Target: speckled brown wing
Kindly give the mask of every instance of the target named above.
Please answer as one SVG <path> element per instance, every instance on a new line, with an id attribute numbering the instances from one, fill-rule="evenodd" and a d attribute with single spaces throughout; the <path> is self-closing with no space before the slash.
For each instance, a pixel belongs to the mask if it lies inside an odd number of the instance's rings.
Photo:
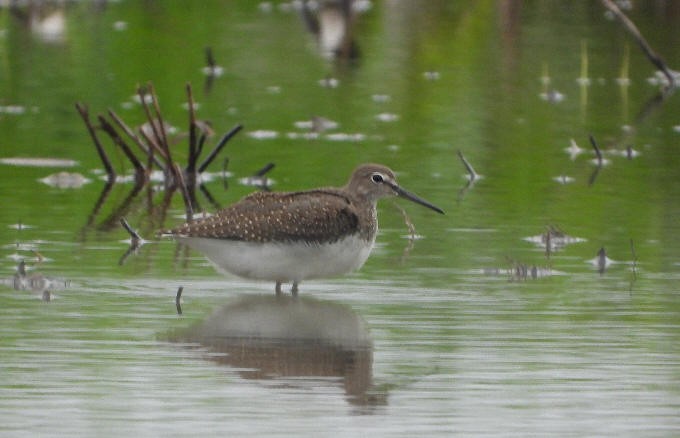
<path id="1" fill-rule="evenodd" d="M 179 236 L 202 237 L 255 242 L 288 242 L 303 241 L 319 243 L 329 243 L 359 231 L 359 217 L 355 207 L 347 196 L 332 189 L 321 189 L 309 191 L 284 193 L 270 192 L 257 192 L 207 218 L 194 220 L 170 231 L 171 234 Z"/>

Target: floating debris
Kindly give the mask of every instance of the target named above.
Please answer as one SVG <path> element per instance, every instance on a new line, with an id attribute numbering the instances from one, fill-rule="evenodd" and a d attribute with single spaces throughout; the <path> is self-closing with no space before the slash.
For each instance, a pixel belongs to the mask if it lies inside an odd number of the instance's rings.
<path id="1" fill-rule="evenodd" d="M 537 265 L 524 263 L 510 260 L 510 267 L 506 268 L 486 268 L 482 270 L 483 275 L 500 276 L 509 276 L 511 280 L 515 281 L 532 280 L 553 276 L 556 273 L 549 267 L 542 267 Z"/>
<path id="2" fill-rule="evenodd" d="M 185 102 L 181 104 L 181 108 L 188 111 L 189 109 L 197 110 L 201 108 L 201 104 L 198 102 L 193 102 L 190 108 L 189 103 Z M 170 134 L 173 134 L 178 131 L 174 127 L 175 131 L 171 132 L 167 132 Z"/>
<path id="3" fill-rule="evenodd" d="M 423 77 L 427 80 L 432 81 L 439 80 L 441 76 L 439 72 L 435 71 L 426 71 L 423 73 Z"/>
<path id="4" fill-rule="evenodd" d="M 560 175 L 555 177 L 554 176 L 553 180 L 564 185 L 575 182 L 575 178 L 565 175 Z"/>
<path id="5" fill-rule="evenodd" d="M 315 140 L 320 138 L 320 134 L 316 132 L 306 132 L 302 133 L 296 132 L 288 132 L 287 134 L 286 132 L 286 137 L 293 140 L 301 139 L 308 140 Z"/>
<path id="6" fill-rule="evenodd" d="M 585 242 L 587 239 L 570 236 L 565 233 L 558 227 L 553 225 L 549 225 L 544 233 L 534 236 L 525 237 L 523 240 L 533 243 L 539 247 L 546 249 L 546 252 L 550 253 L 561 249 L 570 244 Z"/>
<path id="7" fill-rule="evenodd" d="M 331 77 L 327 77 L 318 81 L 319 85 L 325 88 L 336 88 L 339 86 L 340 82 L 338 79 Z"/>
<path id="8" fill-rule="evenodd" d="M 636 158 L 642 154 L 641 152 L 634 149 L 630 145 L 623 149 L 613 149 L 607 152 L 611 155 L 624 157 L 629 160 Z"/>
<path id="9" fill-rule="evenodd" d="M 324 138 L 331 141 L 343 141 L 358 142 L 366 140 L 366 135 L 361 133 L 332 133 L 331 134 L 327 134 Z"/>
<path id="10" fill-rule="evenodd" d="M 255 187 L 263 190 L 267 190 L 271 188 L 275 184 L 275 180 L 273 179 L 262 176 L 251 176 L 247 177 L 244 177 L 237 180 L 242 185 Z"/>
<path id="11" fill-rule="evenodd" d="M 279 132 L 272 130 L 254 130 L 256 131 L 251 131 L 247 133 L 248 136 L 254 139 L 260 140 L 275 139 L 279 137 Z"/>
<path id="12" fill-rule="evenodd" d="M 127 30 L 128 26 L 128 23 L 124 21 L 115 21 L 113 24 L 113 29 L 117 31 L 123 31 Z"/>
<path id="13" fill-rule="evenodd" d="M 569 159 L 570 157 L 572 161 L 574 160 L 580 155 L 584 152 L 578 145 L 574 139 L 573 138 L 569 140 L 569 147 L 565 148 L 564 149 L 565 152 L 569 154 Z"/>
<path id="14" fill-rule="evenodd" d="M 377 115 L 376 114 L 375 119 L 381 122 L 394 122 L 398 120 L 399 120 L 400 116 L 396 114 L 390 113 L 381 113 Z"/>
<path id="15" fill-rule="evenodd" d="M 559 103 L 563 101 L 566 97 L 564 94 L 555 89 L 552 89 L 545 92 L 540 93 L 539 96 L 542 100 L 552 103 Z"/>
<path id="16" fill-rule="evenodd" d="M 23 258 L 18 263 L 16 273 L 11 277 L 2 280 L 2 283 L 7 285 L 19 291 L 27 291 L 40 294 L 43 301 L 50 301 L 52 297 L 51 292 L 57 290 L 61 290 L 70 286 L 70 281 L 66 280 L 47 277 L 39 273 L 27 274 L 28 269 Z"/>
<path id="17" fill-rule="evenodd" d="M 69 159 L 49 158 L 14 157 L 10 157 L 8 158 L 1 158 L 0 163 L 8 165 L 32 167 L 73 167 L 79 164 L 78 161 Z"/>
<path id="18" fill-rule="evenodd" d="M 540 267 L 536 265 L 529 265 L 521 263 L 516 262 L 510 270 L 511 275 L 513 279 L 518 280 L 536 279 L 541 278 L 548 277 L 553 275 L 552 270 L 548 267 Z"/>
<path id="19" fill-rule="evenodd" d="M 58 173 L 53 174 L 37 180 L 49 186 L 62 189 L 68 189 L 79 188 L 92 181 L 79 173 L 72 173 L 63 171 Z"/>
<path id="20" fill-rule="evenodd" d="M 373 101 L 377 103 L 385 103 L 391 101 L 391 96 L 386 94 L 374 94 L 371 96 Z"/>
<path id="21" fill-rule="evenodd" d="M 8 226 L 9 228 L 19 230 L 35 228 L 34 227 L 33 225 L 30 225 L 19 222 L 20 223 L 13 224 L 9 224 Z"/>
<path id="22" fill-rule="evenodd" d="M 299 129 L 304 129 L 311 130 L 317 133 L 323 132 L 324 131 L 338 128 L 339 123 L 329 119 L 319 116 L 315 116 L 308 120 L 302 121 L 298 121 L 294 122 L 294 126 Z"/>
<path id="23" fill-rule="evenodd" d="M 19 105 L 0 105 L 0 114 L 15 115 L 21 115 L 25 113 L 26 111 L 26 107 Z"/>
<path id="24" fill-rule="evenodd" d="M 141 104 L 143 103 L 148 105 L 153 103 L 154 99 L 154 98 L 151 93 L 145 92 L 141 92 L 140 90 L 140 93 L 135 94 L 130 97 L 131 101 L 137 103 L 137 104 Z"/>

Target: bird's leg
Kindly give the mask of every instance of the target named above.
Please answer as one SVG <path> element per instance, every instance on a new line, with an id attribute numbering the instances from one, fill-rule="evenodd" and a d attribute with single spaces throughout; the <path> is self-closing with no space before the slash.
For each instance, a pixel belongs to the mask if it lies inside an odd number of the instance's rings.
<path id="1" fill-rule="evenodd" d="M 276 282 L 275 291 L 276 295 L 278 296 L 282 295 L 281 284 L 282 283 L 278 281 Z"/>
<path id="2" fill-rule="evenodd" d="M 291 291 L 292 296 L 296 297 L 298 294 L 298 282 L 294 281 L 292 286 Z"/>

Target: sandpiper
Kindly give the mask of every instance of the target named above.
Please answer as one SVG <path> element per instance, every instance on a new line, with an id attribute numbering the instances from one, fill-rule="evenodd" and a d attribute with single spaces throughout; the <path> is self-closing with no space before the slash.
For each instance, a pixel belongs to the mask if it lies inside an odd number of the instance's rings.
<path id="1" fill-rule="evenodd" d="M 339 188 L 320 188 L 295 192 L 256 192 L 208 217 L 189 222 L 164 233 L 174 236 L 177 240 L 202 253 L 219 269 L 244 278 L 274 281 L 276 293 L 281 294 L 281 283 L 292 283 L 292 294 L 297 295 L 299 283 L 303 280 L 335 276 L 359 269 L 367 259 L 373 247 L 378 227 L 376 205 L 379 199 L 391 196 L 400 196 L 443 214 L 441 209 L 400 187 L 392 170 L 380 164 L 364 164 L 357 167 L 346 185 Z"/>

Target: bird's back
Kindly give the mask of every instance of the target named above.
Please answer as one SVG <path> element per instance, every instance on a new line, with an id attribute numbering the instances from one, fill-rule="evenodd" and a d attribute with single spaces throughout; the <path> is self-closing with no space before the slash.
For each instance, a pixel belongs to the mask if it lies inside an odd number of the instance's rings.
<path id="1" fill-rule="evenodd" d="M 368 218 L 362 216 L 356 204 L 357 200 L 353 199 L 340 189 L 327 188 L 296 192 L 258 192 L 250 195 L 209 217 L 192 221 L 170 231 L 175 236 L 199 237 L 261 243 L 282 242 L 332 243 L 349 235 L 358 234 L 363 240 L 371 240 L 375 233 L 375 227 Z"/>

